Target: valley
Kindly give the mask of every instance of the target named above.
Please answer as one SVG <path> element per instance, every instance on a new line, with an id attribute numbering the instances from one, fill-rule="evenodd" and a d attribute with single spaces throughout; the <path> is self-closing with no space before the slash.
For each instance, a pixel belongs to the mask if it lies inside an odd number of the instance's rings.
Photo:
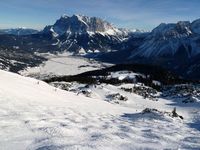
<path id="1" fill-rule="evenodd" d="M 19 73 L 22 75 L 26 76 L 30 76 L 41 79 L 46 77 L 49 76 L 69 75 L 74 75 L 88 71 L 95 70 L 107 67 L 112 65 L 113 64 L 104 63 L 96 61 L 92 59 L 88 59 L 80 56 L 76 56 L 71 53 L 69 53 L 65 52 L 67 53 L 53 54 L 46 53 L 42 54 L 39 54 L 39 56 L 43 57 L 48 60 L 44 62 L 38 66 L 34 67 L 26 68 L 25 70 L 21 70 Z"/>

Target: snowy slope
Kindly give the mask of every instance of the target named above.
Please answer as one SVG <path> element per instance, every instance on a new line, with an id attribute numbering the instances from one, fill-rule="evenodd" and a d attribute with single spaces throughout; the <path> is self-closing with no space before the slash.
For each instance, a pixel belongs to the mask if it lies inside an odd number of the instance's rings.
<path id="1" fill-rule="evenodd" d="M 111 104 L 107 102 L 93 98 L 88 98 L 54 88 L 41 81 L 20 76 L 16 74 L 0 71 L 0 149 L 5 150 L 9 149 L 21 150 L 26 149 L 30 150 L 49 149 L 53 150 L 62 149 L 117 149 L 191 149 L 200 148 L 200 131 L 196 127 L 187 123 L 193 123 L 192 116 L 195 113 L 197 122 L 199 119 L 199 105 L 188 105 L 187 107 L 177 106 L 178 113 L 185 116 L 185 120 L 170 117 L 161 113 L 157 112 L 146 114 L 140 113 L 141 107 L 136 108 L 136 105 L 132 108 Z M 165 100 L 160 100 L 155 107 L 160 109 L 161 111 L 170 110 L 170 104 L 174 104 L 172 102 Z M 145 100 L 135 96 L 136 103 L 145 104 L 144 109 L 148 104 Z M 112 87 L 106 87 L 112 90 Z"/>

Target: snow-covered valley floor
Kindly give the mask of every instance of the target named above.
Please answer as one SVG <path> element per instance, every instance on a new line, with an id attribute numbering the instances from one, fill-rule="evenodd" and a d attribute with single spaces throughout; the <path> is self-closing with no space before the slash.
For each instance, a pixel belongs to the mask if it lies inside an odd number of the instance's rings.
<path id="1" fill-rule="evenodd" d="M 128 107 L 124 105 L 118 105 L 107 102 L 97 98 L 89 98 L 79 95 L 58 89 L 40 81 L 0 70 L 0 149 L 5 150 L 21 150 L 25 149 L 32 150 L 40 150 L 87 149 L 97 149 L 101 150 L 110 149 L 193 149 L 200 149 L 200 103 L 183 105 L 171 100 L 161 99 L 157 101 L 150 101 L 135 95 L 131 98 L 132 103 L 132 107 Z M 161 111 L 171 111 L 176 106 L 177 112 L 185 118 L 183 119 L 177 118 L 173 118 L 167 115 L 158 113 L 149 113 L 145 114 L 140 112 L 147 107 L 155 108 Z"/>
<path id="2" fill-rule="evenodd" d="M 19 73 L 25 76 L 32 76 L 37 77 L 35 76 L 40 76 L 39 78 L 44 76 L 55 75 L 73 75 L 81 73 L 88 71 L 95 70 L 102 68 L 103 68 L 106 66 L 111 66 L 111 64 L 103 63 L 102 63 L 89 59 L 79 56 L 74 56 L 70 53 L 63 53 L 55 55 L 46 53 L 44 54 L 40 54 L 40 56 L 44 57 L 49 60 L 45 62 L 44 63 L 37 67 L 28 68 L 22 71 Z"/>

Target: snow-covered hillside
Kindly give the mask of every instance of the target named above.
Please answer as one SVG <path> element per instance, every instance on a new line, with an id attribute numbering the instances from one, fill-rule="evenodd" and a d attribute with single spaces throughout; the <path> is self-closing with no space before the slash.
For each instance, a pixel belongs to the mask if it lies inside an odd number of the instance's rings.
<path id="1" fill-rule="evenodd" d="M 199 126 L 200 118 L 199 103 L 184 105 L 171 100 L 163 99 L 156 101 L 150 101 L 139 96 L 133 95 L 131 101 L 136 104 L 129 107 L 109 103 L 97 98 L 87 98 L 78 94 L 71 93 L 57 89 L 43 82 L 31 78 L 23 77 L 19 75 L 3 71 L 0 71 L 0 149 L 5 150 L 13 149 L 18 150 L 28 149 L 29 150 L 49 149 L 53 150 L 68 149 L 125 149 L 200 149 L 200 135 Z M 176 106 L 178 114 L 184 116 L 183 120 L 178 117 L 173 118 L 170 113 L 164 111 L 171 112 Z M 144 109 L 148 107 L 158 109 L 158 111 L 153 109 Z M 113 90 L 112 87 L 107 86 L 108 90 Z"/>

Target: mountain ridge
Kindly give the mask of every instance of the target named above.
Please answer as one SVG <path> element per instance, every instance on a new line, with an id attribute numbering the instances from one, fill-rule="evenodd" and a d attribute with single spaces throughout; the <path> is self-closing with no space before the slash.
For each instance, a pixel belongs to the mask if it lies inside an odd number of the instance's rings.
<path id="1" fill-rule="evenodd" d="M 12 28 L 4 29 L 0 29 L 0 34 L 5 34 L 16 35 L 20 36 L 21 35 L 26 35 L 35 34 L 39 32 L 38 30 L 29 28 L 21 27 L 17 28 Z"/>
<path id="2" fill-rule="evenodd" d="M 21 50 L 34 52 L 45 53 L 47 52 L 56 54 L 68 51 L 76 55 L 90 55 L 92 58 L 100 60 L 108 60 L 114 63 L 122 63 L 127 62 L 131 63 L 154 64 L 158 64 L 162 67 L 170 70 L 186 78 L 199 78 L 200 74 L 199 70 L 200 62 L 199 63 L 200 55 L 200 18 L 191 22 L 187 21 L 180 21 L 176 23 L 162 23 L 150 32 L 144 32 L 136 30 L 135 32 L 129 30 L 117 28 L 110 23 L 102 19 L 95 17 L 90 17 L 82 15 L 75 15 L 71 16 L 63 15 L 52 25 L 47 26 L 41 31 L 35 34 L 25 35 L 0 35 L 0 45 L 4 47 L 11 48 L 16 47 Z"/>

